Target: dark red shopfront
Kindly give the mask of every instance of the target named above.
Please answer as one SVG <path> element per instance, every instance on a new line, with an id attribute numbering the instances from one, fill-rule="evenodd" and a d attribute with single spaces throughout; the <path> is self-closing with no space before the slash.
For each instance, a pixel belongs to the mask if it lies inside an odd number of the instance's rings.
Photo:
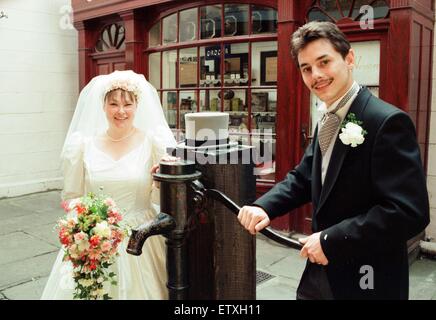
<path id="1" fill-rule="evenodd" d="M 183 138 L 183 115 L 189 112 L 216 110 L 229 112 L 232 138 L 254 145 L 258 148 L 272 150 L 272 161 L 265 161 L 258 174 L 257 193 L 261 195 L 298 163 L 308 143 L 316 120 L 316 100 L 305 87 L 290 55 L 290 36 L 295 29 L 309 20 L 328 20 L 336 22 L 352 42 L 358 57 L 356 75 L 358 82 L 367 86 L 381 98 L 407 111 L 415 122 L 424 163 L 427 168 L 428 136 L 430 119 L 432 54 L 434 19 L 434 0 L 358 0 L 350 1 L 322 0 L 223 0 L 219 1 L 135 0 L 72 0 L 75 27 L 79 32 L 79 67 L 81 89 L 93 76 L 119 70 L 130 69 L 143 74 L 158 90 L 167 119 L 179 140 Z M 292 214 L 273 220 L 273 226 L 278 229 L 310 234 L 310 205 Z M 367 20 L 371 13 L 374 19 Z"/>

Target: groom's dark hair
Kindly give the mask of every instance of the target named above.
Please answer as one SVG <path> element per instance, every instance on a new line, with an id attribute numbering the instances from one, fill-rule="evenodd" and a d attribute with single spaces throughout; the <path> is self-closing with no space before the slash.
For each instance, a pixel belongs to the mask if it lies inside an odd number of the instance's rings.
<path id="1" fill-rule="evenodd" d="M 291 53 L 294 60 L 298 67 L 298 55 L 299 51 L 303 49 L 311 42 L 320 39 L 325 39 L 329 41 L 333 46 L 337 52 L 341 54 L 344 59 L 347 55 L 351 47 L 350 42 L 346 38 L 343 32 L 338 28 L 336 24 L 329 22 L 314 21 L 306 24 L 302 26 L 293 33 L 291 41 Z"/>

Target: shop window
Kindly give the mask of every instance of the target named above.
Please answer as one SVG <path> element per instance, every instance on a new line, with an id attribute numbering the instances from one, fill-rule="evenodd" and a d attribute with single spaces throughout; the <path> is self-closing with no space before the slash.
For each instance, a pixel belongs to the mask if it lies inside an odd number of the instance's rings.
<path id="1" fill-rule="evenodd" d="M 163 44 L 169 44 L 176 43 L 177 41 L 177 14 L 173 14 L 163 19 Z"/>
<path id="2" fill-rule="evenodd" d="M 200 12 L 201 34 L 201 39 L 208 39 L 217 38 L 221 37 L 221 5 L 212 5 L 210 6 L 201 7 Z"/>
<path id="3" fill-rule="evenodd" d="M 164 91 L 163 93 L 162 100 L 162 104 L 165 116 L 170 128 L 175 129 L 176 129 L 177 125 L 177 92 L 175 91 Z"/>
<path id="4" fill-rule="evenodd" d="M 198 63 L 197 52 L 197 48 L 189 48 L 185 49 L 181 49 L 179 52 L 179 87 L 183 88 L 194 87 L 198 87 L 197 80 L 197 69 Z"/>
<path id="5" fill-rule="evenodd" d="M 224 36 L 231 36 L 248 35 L 248 25 L 249 5 L 244 5 L 226 4 L 224 7 Z"/>
<path id="6" fill-rule="evenodd" d="M 277 10 L 270 8 L 263 7 L 259 6 L 252 6 L 252 34 L 273 33 L 277 33 Z"/>
<path id="7" fill-rule="evenodd" d="M 328 21 L 337 22 L 345 18 L 354 20 L 355 21 L 359 21 L 365 13 L 365 10 L 361 10 L 363 6 L 371 6 L 374 14 L 374 19 L 382 19 L 387 17 L 389 13 L 389 6 L 385 0 L 351 0 L 353 1 L 345 0 L 314 0 L 312 5 L 308 11 L 307 16 L 307 21 Z"/>
<path id="8" fill-rule="evenodd" d="M 200 107 L 199 111 L 220 111 L 221 109 L 220 104 L 220 100 L 219 96 L 221 91 L 219 90 L 200 90 L 200 103 L 199 107 Z"/>
<path id="9" fill-rule="evenodd" d="M 199 9 L 195 8 L 193 9 L 185 10 L 180 12 L 180 21 L 179 36 L 180 42 L 191 41 L 195 41 L 197 38 L 197 33 L 198 28 L 197 23 L 197 14 L 198 10 Z"/>
<path id="10" fill-rule="evenodd" d="M 160 20 L 159 22 L 153 25 L 149 32 L 149 46 L 152 47 L 157 46 L 161 44 L 161 25 Z"/>
<path id="11" fill-rule="evenodd" d="M 220 66 L 221 56 L 221 44 L 212 44 L 214 45 L 200 47 L 200 86 L 204 87 L 219 86 L 221 85 L 221 70 Z M 224 49 L 227 53 L 229 50 L 229 45 L 224 45 Z"/>
<path id="12" fill-rule="evenodd" d="M 186 113 L 202 111 L 223 111 L 229 113 L 229 131 L 231 140 L 255 147 L 257 152 L 256 173 L 259 179 L 275 180 L 275 148 L 277 89 L 277 11 L 272 8 L 243 4 L 225 3 L 186 9 L 170 14 L 154 24 L 149 33 L 149 80 L 157 89 L 161 97 L 165 116 L 178 141 L 184 140 L 185 120 Z M 162 26 L 162 42 L 160 38 L 160 26 Z M 265 35 L 269 38 L 266 42 Z"/>
<path id="13" fill-rule="evenodd" d="M 229 45 L 229 50 L 225 53 L 224 58 L 224 86 L 248 86 L 248 66 L 249 62 L 248 55 L 248 43 L 237 43 Z"/>
<path id="14" fill-rule="evenodd" d="M 161 54 L 159 51 L 158 53 L 154 53 L 149 55 L 149 72 L 148 81 L 157 89 L 161 89 L 160 78 L 161 68 L 160 70 L 161 62 Z"/>
<path id="15" fill-rule="evenodd" d="M 177 52 L 176 50 L 172 50 L 170 51 L 165 51 L 163 52 L 162 75 L 162 88 L 165 89 L 172 89 L 176 88 L 176 80 Z"/>
<path id="16" fill-rule="evenodd" d="M 186 131 L 185 130 L 185 115 L 188 113 L 196 112 L 197 110 L 197 105 L 196 92 L 194 91 L 180 91 L 179 100 L 180 111 L 179 114 L 179 121 L 180 125 L 179 126 L 182 132 Z"/>
<path id="17" fill-rule="evenodd" d="M 253 43 L 252 48 L 252 86 L 266 86 L 271 85 L 275 86 L 277 81 L 277 41 L 270 41 L 268 42 L 259 42 Z"/>

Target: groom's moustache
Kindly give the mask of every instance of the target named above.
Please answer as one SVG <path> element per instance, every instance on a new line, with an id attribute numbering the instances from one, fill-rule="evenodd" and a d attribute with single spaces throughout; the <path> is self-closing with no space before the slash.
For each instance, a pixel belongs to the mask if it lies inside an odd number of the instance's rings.
<path id="1" fill-rule="evenodd" d="M 312 85 L 311 88 L 313 89 L 320 84 L 331 82 L 333 79 L 334 78 L 329 78 L 327 79 L 319 80 Z"/>

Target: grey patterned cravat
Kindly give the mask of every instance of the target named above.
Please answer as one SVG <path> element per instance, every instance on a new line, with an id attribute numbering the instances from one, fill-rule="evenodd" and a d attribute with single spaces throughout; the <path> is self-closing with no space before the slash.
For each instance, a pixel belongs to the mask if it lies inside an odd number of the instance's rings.
<path id="1" fill-rule="evenodd" d="M 330 112 L 325 113 L 321 121 L 321 127 L 318 138 L 322 156 L 324 156 L 331 142 L 332 138 L 335 134 L 341 122 L 341 118 L 335 113 L 344 106 L 359 89 L 359 85 L 353 85 L 351 89 L 347 93 L 340 101 L 336 107 Z"/>

